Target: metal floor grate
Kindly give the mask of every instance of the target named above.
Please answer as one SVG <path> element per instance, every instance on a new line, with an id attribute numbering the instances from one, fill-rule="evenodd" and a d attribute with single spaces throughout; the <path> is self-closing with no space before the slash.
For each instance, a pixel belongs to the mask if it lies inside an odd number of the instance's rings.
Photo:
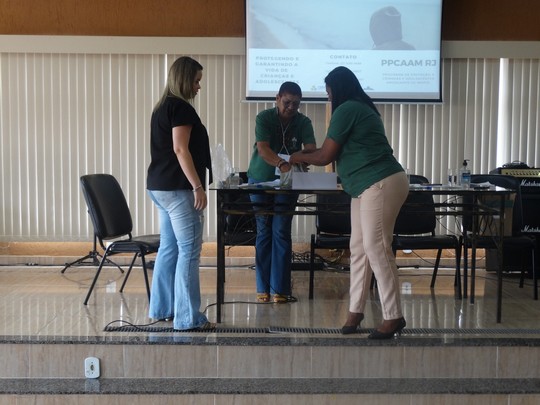
<path id="1" fill-rule="evenodd" d="M 405 328 L 402 332 L 403 335 L 439 335 L 450 334 L 485 335 L 506 335 L 510 334 L 523 335 L 532 335 L 536 334 L 540 335 L 540 329 L 491 329 L 471 328 L 467 329 L 453 328 Z M 268 327 L 268 333 L 293 333 L 316 334 L 341 334 L 341 328 L 308 328 L 286 327 Z M 374 329 L 367 329 L 359 328 L 357 334 L 370 334 Z"/>
<path id="2" fill-rule="evenodd" d="M 268 328 L 254 328 L 222 327 L 218 326 L 214 329 L 208 330 L 188 330 L 184 331 L 176 330 L 171 326 L 128 325 L 116 326 L 107 325 L 104 329 L 105 332 L 137 332 L 160 333 L 172 333 L 170 332 L 179 333 L 217 333 L 232 334 L 236 333 L 249 334 L 263 334 L 268 333 Z"/>
<path id="3" fill-rule="evenodd" d="M 112 326 L 108 325 L 103 330 L 107 332 L 137 332 L 160 333 L 201 333 L 240 334 L 300 334 L 323 335 L 341 335 L 341 328 L 313 328 L 291 327 L 278 327 L 274 326 L 266 327 L 223 327 L 218 325 L 214 330 L 200 330 L 180 331 L 174 330 L 172 326 L 138 325 L 132 325 Z M 458 335 L 540 335 L 540 329 L 517 329 L 499 328 L 495 329 L 475 328 L 464 329 L 456 328 L 405 328 L 402 332 L 403 335 L 443 335 L 447 334 Z M 374 329 L 365 329 L 359 328 L 357 334 L 370 334 Z"/>
<path id="4" fill-rule="evenodd" d="M 540 329 L 512 329 L 504 328 L 496 329 L 474 328 L 465 329 L 455 328 L 415 328 L 407 329 L 402 330 L 402 334 L 413 334 L 417 335 L 428 334 L 463 334 L 486 335 L 510 335 L 508 334 L 521 335 L 540 334 Z"/>

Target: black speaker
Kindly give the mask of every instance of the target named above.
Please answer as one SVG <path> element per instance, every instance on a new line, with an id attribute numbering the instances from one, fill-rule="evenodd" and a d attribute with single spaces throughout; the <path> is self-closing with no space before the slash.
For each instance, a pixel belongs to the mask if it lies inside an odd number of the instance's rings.
<path id="1" fill-rule="evenodd" d="M 527 193 L 522 191 L 521 197 L 522 197 L 523 225 L 522 232 L 528 233 L 532 233 L 540 237 L 540 193 Z"/>
<path id="2" fill-rule="evenodd" d="M 511 175 L 520 179 L 521 183 L 522 218 L 523 218 L 521 232 L 525 233 L 529 233 L 535 236 L 537 240 L 535 252 L 536 275 L 540 277 L 540 258 L 539 254 L 540 250 L 540 186 L 539 169 L 531 168 L 520 162 L 514 162 L 493 170 L 492 169 L 491 174 L 500 174 Z M 527 253 L 524 256 L 520 249 L 504 247 L 503 258 L 503 271 L 517 272 L 521 271 L 522 255 L 523 257 L 525 266 L 529 276 L 532 277 L 532 259 L 531 254 Z M 486 271 L 497 271 L 499 266 L 496 250 L 490 249 L 486 251 Z"/>
<path id="3" fill-rule="evenodd" d="M 503 272 L 521 272 L 522 266 L 522 260 L 529 278 L 532 278 L 532 255 L 529 250 L 524 253 L 521 249 L 519 249 L 508 247 L 503 247 Z M 495 272 L 498 270 L 499 266 L 496 249 L 486 249 L 486 271 L 491 271 Z M 540 278 L 539 258 L 540 248 L 540 233 L 536 235 L 536 247 L 534 252 L 534 256 L 537 278 Z"/>
<path id="4" fill-rule="evenodd" d="M 505 247 L 503 253 L 503 272 L 521 272 L 522 266 L 522 260 L 523 258 L 526 271 L 529 277 L 532 278 L 532 256 L 528 250 L 525 254 L 519 249 Z M 486 271 L 496 272 L 499 268 L 499 264 L 497 256 L 497 250 L 493 249 L 486 249 Z M 538 245 L 535 254 L 538 258 Z M 537 267 L 536 273 L 539 275 L 539 271 Z"/>

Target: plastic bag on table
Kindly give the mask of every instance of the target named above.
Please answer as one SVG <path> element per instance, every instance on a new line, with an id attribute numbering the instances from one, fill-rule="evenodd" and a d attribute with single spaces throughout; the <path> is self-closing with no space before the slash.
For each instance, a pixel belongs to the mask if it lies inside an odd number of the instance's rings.
<path id="1" fill-rule="evenodd" d="M 212 170 L 214 179 L 217 183 L 218 187 L 226 187 L 228 183 L 228 179 L 234 171 L 232 164 L 225 150 L 221 144 L 218 144 L 213 147 L 211 151 L 212 159 Z"/>

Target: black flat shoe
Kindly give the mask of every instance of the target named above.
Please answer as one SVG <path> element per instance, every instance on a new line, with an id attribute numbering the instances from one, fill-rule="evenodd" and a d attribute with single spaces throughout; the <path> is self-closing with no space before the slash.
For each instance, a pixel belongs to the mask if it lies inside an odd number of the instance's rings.
<path id="1" fill-rule="evenodd" d="M 160 319 L 152 318 L 150 319 L 154 322 L 169 322 L 173 321 L 174 317 L 170 316 L 172 317 L 158 318 Z"/>
<path id="2" fill-rule="evenodd" d="M 341 329 L 341 334 L 345 335 L 350 334 L 357 333 L 359 325 L 354 325 L 350 326 L 343 326 Z"/>
<path id="3" fill-rule="evenodd" d="M 196 329 L 196 330 L 205 331 L 211 331 L 215 330 L 217 326 L 216 323 L 206 322 L 206 323 Z"/>
<path id="4" fill-rule="evenodd" d="M 353 313 L 349 313 L 349 318 L 351 318 L 351 316 L 355 318 L 353 323 L 355 324 L 351 325 L 344 325 L 341 329 L 341 333 L 344 335 L 350 334 L 357 333 L 358 327 L 359 327 L 361 322 L 364 318 L 364 315 L 360 313 L 355 313 L 352 316 Z"/>
<path id="5" fill-rule="evenodd" d="M 173 329 L 176 331 L 182 332 L 201 331 L 214 331 L 217 327 L 216 323 L 212 323 L 207 321 L 202 325 L 198 327 L 187 329 Z"/>
<path id="6" fill-rule="evenodd" d="M 397 334 L 397 335 L 401 335 L 402 330 L 406 327 L 406 322 L 404 318 L 400 318 L 399 321 L 393 331 L 387 332 L 382 332 L 376 329 L 369 335 L 368 334 L 368 339 L 379 340 L 391 339 L 392 338 Z"/>

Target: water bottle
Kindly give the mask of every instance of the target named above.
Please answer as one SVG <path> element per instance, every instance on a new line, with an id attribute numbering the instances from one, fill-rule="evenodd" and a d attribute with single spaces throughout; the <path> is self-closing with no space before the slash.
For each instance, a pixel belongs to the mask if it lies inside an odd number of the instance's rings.
<path id="1" fill-rule="evenodd" d="M 471 179 L 471 172 L 469 168 L 468 167 L 468 159 L 464 159 L 462 166 L 460 170 L 460 178 L 461 186 L 464 188 L 468 188 L 470 187 Z"/>
<path id="2" fill-rule="evenodd" d="M 229 180 L 229 184 L 230 188 L 238 188 L 242 183 L 241 176 L 240 178 L 239 170 L 238 168 L 234 168 L 233 171 L 234 172 L 230 174 Z"/>
<path id="3" fill-rule="evenodd" d="M 280 188 L 283 189 L 291 189 L 292 187 L 292 175 L 293 171 L 292 169 L 287 172 L 281 172 L 280 175 Z"/>

